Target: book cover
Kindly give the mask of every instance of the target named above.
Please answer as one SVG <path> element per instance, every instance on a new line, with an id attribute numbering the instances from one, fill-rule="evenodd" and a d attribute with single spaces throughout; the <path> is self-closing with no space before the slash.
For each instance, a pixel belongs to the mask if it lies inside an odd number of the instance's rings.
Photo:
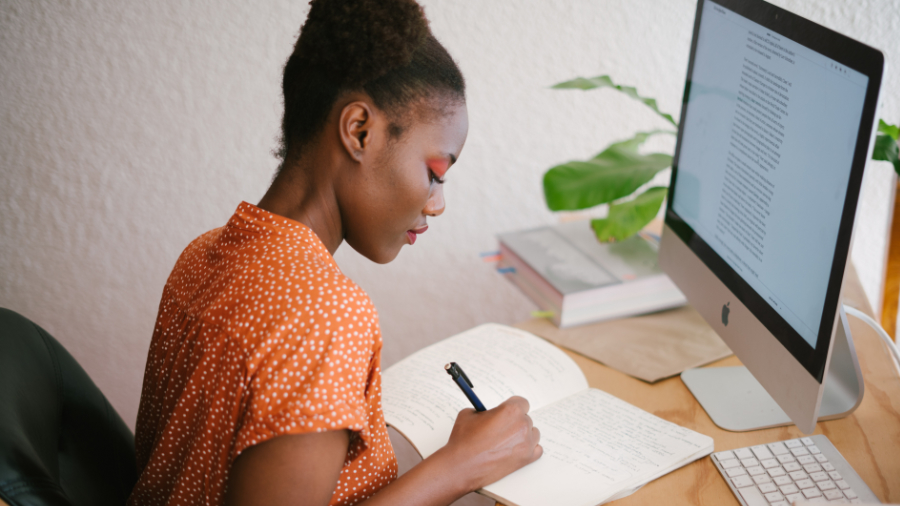
<path id="1" fill-rule="evenodd" d="M 686 301 L 683 295 L 659 267 L 657 261 L 657 243 L 641 235 L 613 243 L 599 243 L 587 221 L 578 221 L 503 234 L 498 237 L 501 248 L 501 268 L 512 268 L 509 278 L 543 310 L 554 312 L 554 322 L 561 328 L 614 318 L 667 309 L 683 305 Z"/>

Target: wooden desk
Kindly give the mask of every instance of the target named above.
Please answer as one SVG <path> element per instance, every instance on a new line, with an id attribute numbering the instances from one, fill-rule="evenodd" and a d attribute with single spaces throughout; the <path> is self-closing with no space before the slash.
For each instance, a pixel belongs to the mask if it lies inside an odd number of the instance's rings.
<path id="1" fill-rule="evenodd" d="M 815 433 L 826 435 L 879 498 L 884 502 L 900 503 L 900 380 L 886 349 L 875 332 L 864 323 L 850 316 L 850 326 L 865 381 L 864 398 L 859 408 L 849 417 L 817 424 Z M 715 452 L 799 437 L 804 435 L 794 426 L 739 433 L 726 431 L 715 425 L 677 376 L 651 385 L 631 377 L 565 349 L 582 369 L 591 387 L 601 389 L 662 418 L 715 438 Z M 740 505 L 708 457 L 673 472 L 647 485 L 632 496 L 616 501 L 615 505 Z M 845 302 L 871 315 L 872 311 L 855 274 L 851 273 L 845 296 Z M 740 366 L 738 359 L 733 356 L 716 362 L 712 366 Z"/>

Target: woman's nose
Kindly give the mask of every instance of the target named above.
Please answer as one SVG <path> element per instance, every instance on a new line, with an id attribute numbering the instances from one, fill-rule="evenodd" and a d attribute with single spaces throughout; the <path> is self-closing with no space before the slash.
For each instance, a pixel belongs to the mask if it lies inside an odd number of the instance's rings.
<path id="1" fill-rule="evenodd" d="M 435 217 L 439 216 L 444 212 L 445 206 L 445 202 L 443 194 L 443 185 L 439 184 L 434 186 L 431 192 L 424 208 L 423 213 L 429 216 Z"/>

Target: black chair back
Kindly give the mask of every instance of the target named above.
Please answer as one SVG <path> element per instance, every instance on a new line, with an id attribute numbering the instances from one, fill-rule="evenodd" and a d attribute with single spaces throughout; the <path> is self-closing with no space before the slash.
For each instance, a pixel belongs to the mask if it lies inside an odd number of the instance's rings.
<path id="1" fill-rule="evenodd" d="M 11 506 L 37 506 L 50 505 L 83 506 L 124 505 L 137 479 L 133 434 L 75 359 L 48 333 L 24 317 L 12 311 L 0 307 L 0 497 Z"/>

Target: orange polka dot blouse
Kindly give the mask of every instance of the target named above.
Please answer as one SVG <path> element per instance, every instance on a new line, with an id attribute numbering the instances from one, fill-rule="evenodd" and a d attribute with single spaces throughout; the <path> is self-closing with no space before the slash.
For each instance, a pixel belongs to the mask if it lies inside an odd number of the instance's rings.
<path id="1" fill-rule="evenodd" d="M 243 202 L 225 226 L 202 235 L 188 246 L 177 262 L 164 289 L 146 366 L 136 431 L 139 480 L 129 500 L 130 505 L 222 505 L 229 469 L 237 456 L 249 447 L 280 435 L 343 429 L 352 430 L 349 448 L 331 505 L 351 505 L 366 499 L 397 476 L 397 464 L 381 412 L 381 338 L 377 313 L 365 292 L 342 274 L 332 257 L 311 228 Z"/>

